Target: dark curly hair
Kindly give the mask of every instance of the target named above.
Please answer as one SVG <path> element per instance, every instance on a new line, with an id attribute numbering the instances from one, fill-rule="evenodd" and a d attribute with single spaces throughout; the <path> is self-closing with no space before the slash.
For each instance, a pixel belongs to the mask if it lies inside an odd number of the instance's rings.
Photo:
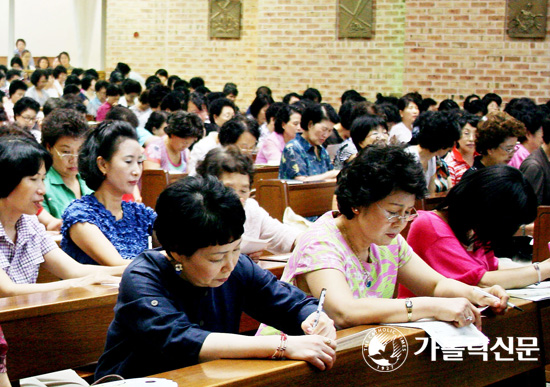
<path id="1" fill-rule="evenodd" d="M 372 145 L 362 150 L 354 160 L 346 165 L 339 175 L 336 192 L 339 211 L 348 219 L 352 219 L 355 215 L 351 208 L 364 207 L 383 199 L 397 190 L 401 190 L 415 195 L 417 199 L 424 197 L 427 189 L 424 174 L 422 167 L 413 155 L 407 152 L 404 145 Z"/>
<path id="2" fill-rule="evenodd" d="M 476 151 L 483 155 L 487 155 L 487 151 L 491 149 L 495 149 L 509 137 L 520 137 L 525 136 L 525 125 L 505 112 L 495 112 L 487 114 L 485 121 L 484 119 L 478 124 L 476 138 Z"/>
<path id="3" fill-rule="evenodd" d="M 416 138 L 418 145 L 423 148 L 428 150 L 432 153 L 442 149 L 450 148 L 461 138 L 460 129 L 456 115 L 449 111 L 440 111 L 436 112 L 428 111 L 421 114 L 415 121 L 413 126 L 420 128 Z"/>
<path id="4" fill-rule="evenodd" d="M 198 115 L 194 113 L 190 113 L 183 111 L 176 111 L 168 119 L 168 125 L 165 129 L 165 133 L 170 137 L 173 135 L 181 138 L 196 137 L 197 139 L 201 139 L 204 130 L 202 121 Z"/>
<path id="5" fill-rule="evenodd" d="M 83 138 L 89 133 L 89 127 L 86 121 L 80 113 L 72 109 L 58 108 L 51 112 L 44 120 L 42 124 L 42 145 L 46 147 L 46 148 L 55 146 L 56 142 L 62 137 Z"/>

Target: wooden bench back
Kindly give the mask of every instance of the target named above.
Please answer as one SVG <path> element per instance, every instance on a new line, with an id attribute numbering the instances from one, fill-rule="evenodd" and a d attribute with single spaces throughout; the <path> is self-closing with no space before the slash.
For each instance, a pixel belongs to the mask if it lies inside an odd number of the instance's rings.
<path id="1" fill-rule="evenodd" d="M 142 178 L 142 188 L 141 190 L 142 200 L 145 205 L 154 209 L 158 198 L 160 194 L 169 184 L 174 182 L 181 178 L 187 176 L 187 173 L 169 173 L 161 169 L 149 169 L 143 171 Z"/>
<path id="2" fill-rule="evenodd" d="M 294 184 L 288 184 L 285 180 L 271 179 L 258 181 L 256 188 L 256 198 L 259 204 L 273 217 L 282 221 L 285 208 L 290 206 L 296 214 L 306 217 L 320 215 L 332 209 L 332 201 L 336 186 L 336 182 L 317 182 Z"/>
<path id="3" fill-rule="evenodd" d="M 550 257 L 550 253 L 548 245 L 550 241 L 550 206 L 538 206 L 538 212 L 537 217 L 535 221 L 533 240 L 533 262 L 540 262 Z"/>
<path id="4" fill-rule="evenodd" d="M 276 179 L 278 178 L 279 167 L 277 166 L 255 166 L 255 171 L 254 180 L 251 188 L 254 189 L 257 187 L 257 183 L 261 180 Z"/>

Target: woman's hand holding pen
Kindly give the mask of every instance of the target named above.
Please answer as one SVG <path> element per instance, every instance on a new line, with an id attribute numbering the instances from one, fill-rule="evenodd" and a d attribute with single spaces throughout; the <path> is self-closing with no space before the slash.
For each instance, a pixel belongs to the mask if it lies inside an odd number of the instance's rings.
<path id="1" fill-rule="evenodd" d="M 499 314 L 503 314 L 506 310 L 508 306 L 518 308 L 514 305 L 509 303 L 509 296 L 506 292 L 500 285 L 495 285 L 488 288 L 481 289 L 475 286 L 471 289 L 473 289 L 472 296 L 470 297 L 470 301 L 477 305 L 482 306 L 489 306 L 495 313 Z"/>
<path id="2" fill-rule="evenodd" d="M 318 312 L 316 311 L 308 316 L 302 323 L 302 328 L 305 334 L 310 335 L 318 335 L 326 337 L 335 341 L 336 337 L 336 331 L 334 325 L 334 321 L 327 316 L 324 312 Z M 318 317 L 318 322 L 315 327 L 314 324 Z"/>

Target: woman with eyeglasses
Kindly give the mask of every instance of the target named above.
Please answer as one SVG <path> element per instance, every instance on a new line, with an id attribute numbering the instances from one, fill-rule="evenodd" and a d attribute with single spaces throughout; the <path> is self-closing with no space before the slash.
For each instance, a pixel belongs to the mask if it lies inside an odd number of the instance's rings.
<path id="1" fill-rule="evenodd" d="M 502 288 L 497 285 L 486 290 L 498 297 L 500 301 L 493 301 L 477 293 L 474 288 L 444 277 L 428 266 L 408 245 L 400 233 L 416 215 L 414 207 L 415 199 L 423 197 L 426 190 L 426 184 L 420 164 L 401 146 L 388 146 L 372 145 L 362 150 L 355 159 L 344 168 L 339 176 L 336 192 L 339 211 L 326 213 L 297 241 L 297 245 L 283 273 L 282 280 L 297 286 L 308 294 L 319 297 L 322 289 L 327 288 L 324 309 L 340 328 L 366 324 L 412 321 L 424 318 L 433 318 L 463 326 L 473 323 L 480 327 L 481 317 L 475 305 L 489 305 L 498 312 L 502 312 L 506 307 L 507 296 Z M 404 300 L 392 299 L 398 283 L 404 284 L 421 297 Z"/>
<path id="2" fill-rule="evenodd" d="M 458 123 L 461 129 L 461 137 L 456 143 L 451 152 L 449 152 L 445 158 L 445 162 L 447 163 L 452 186 L 456 185 L 461 180 L 462 176 L 474 163 L 474 157 L 478 155 L 475 142 L 477 127 L 480 121 L 480 117 L 469 113 L 465 110 L 456 112 Z"/>
<path id="3" fill-rule="evenodd" d="M 87 123 L 77 111 L 70 109 L 56 109 L 45 118 L 42 127 L 42 144 L 51 154 L 53 163 L 45 178 L 46 191 L 42 205 L 47 212 L 57 219 L 61 219 L 63 213 L 72 200 L 78 199 L 93 192 L 81 177 L 78 168 L 78 153 L 89 131 Z"/>
<path id="4" fill-rule="evenodd" d="M 126 265 L 136 256 L 147 248 L 156 214 L 153 210 L 140 203 L 122 201 L 123 195 L 132 194 L 142 174 L 143 150 L 139 143 L 135 129 L 128 122 L 106 120 L 90 133 L 84 142 L 79 153 L 78 168 L 85 182 L 95 192 L 72 201 L 63 214 L 61 249 L 80 263 L 110 266 Z"/>
<path id="5" fill-rule="evenodd" d="M 524 137 L 526 132 L 525 125 L 521 122 L 505 112 L 496 111 L 488 114 L 478 124 L 476 136 L 476 150 L 480 155 L 475 157 L 472 167 L 464 173 L 463 177 L 474 171 L 493 165 L 504 164 L 508 164 L 512 158 L 517 148 L 518 137 Z"/>
<path id="6" fill-rule="evenodd" d="M 312 104 L 307 106 L 301 118 L 301 123 L 302 133 L 296 133 L 295 138 L 286 143 L 282 153 L 279 169 L 279 179 L 294 179 L 304 181 L 310 181 L 335 179 L 339 172 L 335 170 L 328 153 L 322 145 L 333 132 L 334 125 L 340 121 L 337 114 L 330 104 Z"/>
<path id="7" fill-rule="evenodd" d="M 256 148 L 260 136 L 260 132 L 256 121 L 241 114 L 236 114 L 235 116 L 223 124 L 218 132 L 211 132 L 206 136 L 200 140 L 194 145 L 189 157 L 187 168 L 188 173 L 192 176 L 196 174 L 196 169 L 198 165 L 205 157 L 208 152 L 213 149 L 233 145 L 237 146 L 243 153 L 251 155 Z"/>
<path id="8" fill-rule="evenodd" d="M 532 188 L 519 170 L 504 164 L 485 168 L 464 176 L 458 185 L 453 187 L 444 200 L 434 211 L 420 211 L 419 217 L 412 223 L 407 240 L 410 245 L 427 264 L 446 277 L 455 279 L 469 285 L 480 286 L 500 285 L 505 288 L 520 288 L 550 278 L 550 260 L 521 267 L 512 267 L 499 262 L 495 256 L 494 249 L 509 241 L 521 224 L 530 223 L 535 219 L 537 212 L 537 199 Z M 400 296 L 406 292 L 400 291 Z"/>
<path id="9" fill-rule="evenodd" d="M 41 131 L 35 127 L 38 120 L 37 116 L 40 110 L 40 106 L 38 102 L 33 99 L 29 97 L 22 97 L 14 104 L 13 108 L 14 122 L 17 127 L 28 132 L 32 134 L 39 143 L 41 139 Z"/>

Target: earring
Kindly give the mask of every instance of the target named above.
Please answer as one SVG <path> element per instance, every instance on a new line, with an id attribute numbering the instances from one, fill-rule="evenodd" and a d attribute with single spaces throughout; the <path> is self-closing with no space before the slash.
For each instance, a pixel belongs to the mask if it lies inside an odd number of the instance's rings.
<path id="1" fill-rule="evenodd" d="M 358 212 L 360 211 L 356 208 L 352 208 L 352 212 L 356 214 L 360 213 Z"/>
<path id="2" fill-rule="evenodd" d="M 175 271 L 179 274 L 183 269 L 182 264 L 180 263 L 175 263 L 174 266 Z"/>

